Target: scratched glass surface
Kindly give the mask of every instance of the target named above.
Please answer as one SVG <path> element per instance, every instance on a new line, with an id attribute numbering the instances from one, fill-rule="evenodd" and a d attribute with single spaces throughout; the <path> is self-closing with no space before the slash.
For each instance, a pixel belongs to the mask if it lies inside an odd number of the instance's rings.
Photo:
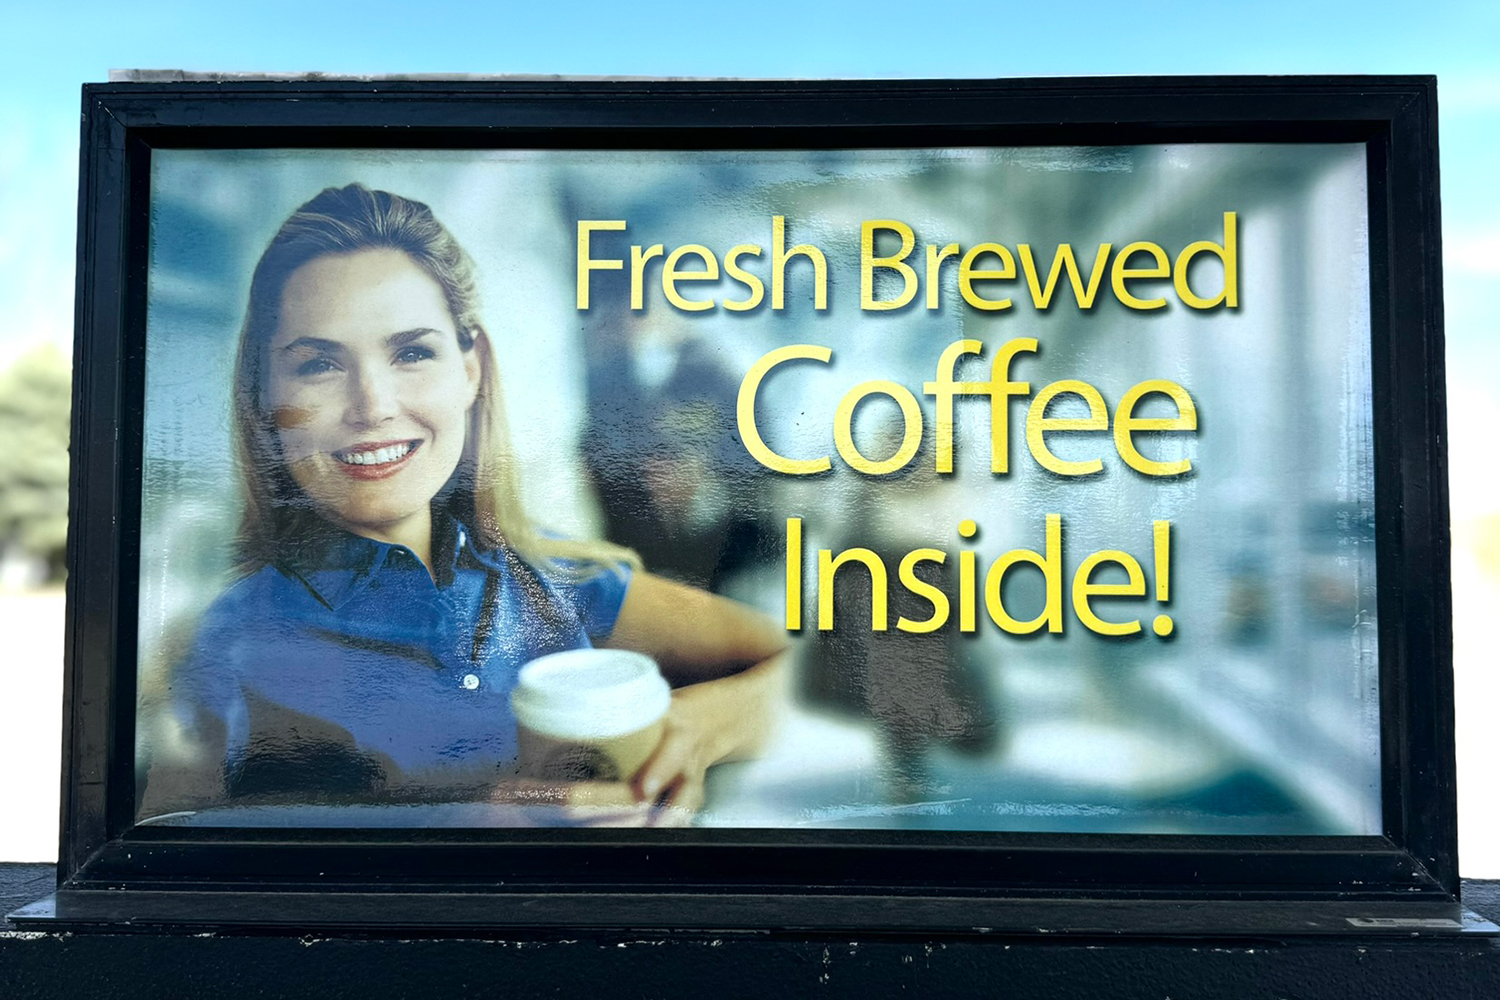
<path id="1" fill-rule="evenodd" d="M 356 182 L 426 203 L 472 258 L 510 440 L 499 452 L 530 523 L 547 538 L 608 541 L 636 552 L 647 571 L 757 607 L 791 643 L 790 694 L 754 758 L 710 766 L 697 825 L 1190 834 L 1372 834 L 1381 831 L 1365 168 L 1359 145 L 1202 145 L 1148 147 L 737 152 L 157 151 L 153 159 L 140 606 L 137 768 L 142 820 L 213 825 L 545 825 L 658 821 L 660 811 L 569 807 L 568 785 L 518 785 L 514 675 L 545 615 L 482 592 L 443 596 L 444 573 L 374 578 L 364 549 L 345 562 L 274 566 L 278 586 L 247 592 L 239 547 L 248 472 L 234 445 L 236 356 L 254 264 L 286 217 L 322 189 Z M 1190 308 L 1171 278 L 1114 276 L 1127 243 L 1161 246 L 1169 274 L 1190 244 L 1235 243 L 1235 304 Z M 1149 380 L 1180 385 L 1196 409 L 1197 429 L 1126 434 L 1145 462 L 1190 464 L 1182 474 L 1145 474 L 1125 460 L 1117 428 L 1126 394 Z M 912 302 L 897 309 L 861 308 L 900 299 L 906 282 L 888 263 L 862 288 L 862 224 L 876 222 L 871 256 L 901 257 L 900 223 L 911 229 Z M 1090 596 L 1086 584 L 1131 582 L 1120 560 L 1078 577 L 1088 556 L 1117 550 L 1140 567 L 1135 595 Z M 779 308 L 772 288 L 779 216 L 784 248 L 810 244 L 822 257 L 827 308 L 815 308 L 820 273 L 808 253 L 789 258 Z M 961 278 L 967 254 L 983 242 L 1007 248 L 1011 279 Z M 1226 288 L 1221 256 L 1199 251 L 1184 281 L 1203 300 Z M 1090 417 L 1085 383 L 1098 392 L 1105 422 L 1092 431 L 1040 430 L 1039 417 Z M 308 477 L 294 477 L 311 522 L 349 512 Z M 1037 308 L 1062 243 L 1077 257 L 1081 288 L 1060 273 L 1048 308 Z M 1180 418 L 1179 403 L 1158 391 L 1136 405 L 1135 418 Z M 427 658 L 377 646 L 411 619 Z M 527 575 L 491 552 L 466 579 Z M 829 464 L 809 476 L 768 468 L 764 455 Z M 740 419 L 749 374 L 766 368 L 750 399 L 759 454 Z M 368 472 L 393 454 L 341 457 L 367 466 L 360 489 L 399 482 Z M 769 365 L 768 354 L 793 345 L 828 351 Z M 640 247 L 640 309 L 632 308 L 632 247 Z M 432 560 L 458 542 L 434 521 Z M 1004 269 L 994 251 L 968 261 L 971 273 Z M 839 408 L 864 388 L 841 444 Z M 863 549 L 825 583 L 820 563 Z M 704 625 L 684 615 L 661 629 L 689 636 Z M 323 648 L 285 638 L 291 629 L 319 630 Z M 1086 617 L 1139 629 L 1118 637 L 1086 624 Z M 1028 419 L 1034 399 L 1063 380 L 1052 404 Z M 592 228 L 580 271 L 580 222 L 624 223 Z M 662 282 L 667 267 L 720 276 Z M 378 550 L 384 572 L 413 554 Z M 1119 290 L 1165 307 L 1129 308 Z M 279 424 L 271 439 L 289 452 L 292 432 Z M 1147 247 L 1127 267 L 1152 269 Z"/>

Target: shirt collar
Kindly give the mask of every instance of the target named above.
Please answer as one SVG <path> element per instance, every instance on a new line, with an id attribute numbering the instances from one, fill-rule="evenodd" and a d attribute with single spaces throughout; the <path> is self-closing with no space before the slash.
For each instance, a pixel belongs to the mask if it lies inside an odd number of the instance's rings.
<path id="1" fill-rule="evenodd" d="M 478 568 L 494 571 L 504 570 L 504 558 L 500 550 L 488 551 L 477 547 L 472 531 L 463 523 L 445 511 L 435 514 L 434 529 L 434 564 L 439 570 L 438 578 L 440 587 L 452 579 L 451 574 L 462 568 Z"/>
<path id="2" fill-rule="evenodd" d="M 364 537 L 321 521 L 317 526 L 295 541 L 284 546 L 278 564 L 283 570 L 300 579 L 320 602 L 337 611 L 386 566 L 394 551 L 407 552 L 404 548 Z M 436 511 L 433 524 L 434 546 L 432 556 L 439 588 L 450 585 L 461 561 L 470 559 L 484 567 L 494 569 L 494 562 L 474 546 L 471 531 L 445 511 Z M 414 571 L 421 571 L 408 552 Z"/>

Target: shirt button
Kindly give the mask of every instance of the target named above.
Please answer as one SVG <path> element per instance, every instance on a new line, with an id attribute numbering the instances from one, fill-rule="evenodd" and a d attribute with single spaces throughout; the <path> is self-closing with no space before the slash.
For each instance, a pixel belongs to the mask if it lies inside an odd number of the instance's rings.
<path id="1" fill-rule="evenodd" d="M 464 675 L 461 682 L 463 688 L 470 691 L 475 690 L 479 687 L 480 683 L 478 676 L 472 673 Z"/>

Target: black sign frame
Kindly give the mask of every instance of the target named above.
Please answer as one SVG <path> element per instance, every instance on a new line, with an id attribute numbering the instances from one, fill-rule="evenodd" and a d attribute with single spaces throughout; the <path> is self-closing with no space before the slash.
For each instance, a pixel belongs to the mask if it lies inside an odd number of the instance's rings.
<path id="1" fill-rule="evenodd" d="M 59 893 L 15 916 L 33 925 L 326 928 L 403 926 L 440 933 L 496 925 L 780 929 L 1042 929 L 1116 933 L 1427 932 L 1461 928 L 1457 851 L 1435 79 L 1428 77 L 1199 78 L 898 82 L 308 81 L 88 85 L 84 88 Z M 177 148 L 878 148 L 1003 144 L 1091 145 L 1207 142 L 1363 142 L 1368 149 L 1384 834 L 1376 837 L 1215 837 L 808 831 L 474 831 L 184 830 L 134 826 L 135 635 L 142 454 L 149 172 L 153 150 Z"/>

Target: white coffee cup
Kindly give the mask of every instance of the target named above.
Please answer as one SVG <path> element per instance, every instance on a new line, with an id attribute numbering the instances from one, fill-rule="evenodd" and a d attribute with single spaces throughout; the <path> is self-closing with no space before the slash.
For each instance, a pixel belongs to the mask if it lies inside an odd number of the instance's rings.
<path id="1" fill-rule="evenodd" d="M 585 648 L 550 654 L 523 665 L 510 700 L 517 724 L 521 776 L 547 781 L 628 781 L 649 758 L 661 739 L 664 718 L 671 702 L 670 688 L 650 656 L 632 651 Z"/>

